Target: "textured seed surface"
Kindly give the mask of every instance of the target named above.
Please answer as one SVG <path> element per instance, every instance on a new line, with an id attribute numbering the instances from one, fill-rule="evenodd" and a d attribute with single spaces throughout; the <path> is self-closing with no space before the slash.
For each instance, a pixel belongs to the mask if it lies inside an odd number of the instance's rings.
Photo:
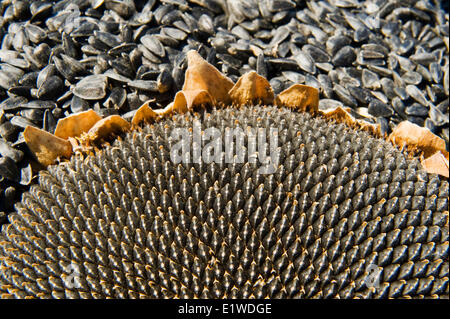
<path id="1" fill-rule="evenodd" d="M 38 185 L 33 185 L 0 233 L 0 291 L 3 297 L 50 297 L 73 298 L 109 297 L 120 298 L 247 298 L 251 297 L 296 298 L 325 298 L 448 297 L 448 181 L 424 172 L 417 160 L 411 159 L 388 143 L 341 125 L 283 108 L 250 107 L 215 109 L 211 112 L 177 115 L 132 132 L 90 157 L 73 156 L 68 165 L 52 166 L 40 175 Z M 170 148 L 178 141 L 169 137 L 175 127 L 192 127 L 193 120 L 200 120 L 202 129 L 217 127 L 223 136 L 227 127 L 278 127 L 279 165 L 274 174 L 258 174 L 259 163 L 226 163 L 223 159 L 217 163 L 175 164 L 170 159 Z M 69 264 L 79 270 L 80 288 L 69 288 L 65 280 L 73 270 Z M 372 288 L 368 276 L 374 268 L 382 270 L 378 289 Z M 244 142 L 245 150 L 250 146 L 247 137 Z"/>

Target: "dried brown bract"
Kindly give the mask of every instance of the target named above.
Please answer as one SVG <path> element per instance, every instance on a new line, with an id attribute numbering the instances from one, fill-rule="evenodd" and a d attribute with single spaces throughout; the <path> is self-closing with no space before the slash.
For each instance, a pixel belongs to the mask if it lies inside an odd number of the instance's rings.
<path id="1" fill-rule="evenodd" d="M 137 111 L 134 116 L 131 123 L 134 125 L 137 125 L 144 122 L 149 122 L 159 116 L 149 105 L 151 101 L 148 101 L 142 105 Z"/>
<path id="2" fill-rule="evenodd" d="M 187 53 L 188 64 L 188 68 L 186 71 L 185 80 L 182 91 L 199 90 L 206 90 L 214 100 L 213 102 L 221 102 L 228 104 L 232 101 L 228 93 L 234 84 L 231 80 L 206 61 L 195 51 L 192 50 Z"/>
<path id="3" fill-rule="evenodd" d="M 45 131 L 31 126 L 27 126 L 24 132 L 24 137 L 27 144 L 29 148 L 33 153 L 37 159 L 42 165 L 47 166 L 53 164 L 57 159 L 61 157 L 70 158 L 72 152 L 72 148 L 71 143 L 67 140 L 63 139 Z"/>
<path id="4" fill-rule="evenodd" d="M 445 145 L 445 141 L 431 132 L 431 131 L 426 128 L 421 127 L 408 121 L 403 121 L 397 126 L 389 136 L 389 139 L 393 144 L 403 148 L 421 151 L 424 158 L 421 162 L 425 170 L 430 173 L 435 173 L 449 178 L 449 154 L 446 150 Z"/>
<path id="5" fill-rule="evenodd" d="M 177 93 L 173 103 L 172 110 L 178 113 L 183 113 L 193 108 L 193 107 L 198 106 L 209 104 L 213 104 L 212 98 L 210 94 L 205 90 L 191 90 L 189 91 L 181 91 Z"/>
<path id="6" fill-rule="evenodd" d="M 237 82 L 229 92 L 229 94 L 232 100 L 232 103 L 239 105 L 254 105 L 259 104 L 268 105 L 272 105 L 274 100 L 274 94 L 272 89 L 268 81 L 263 77 L 253 71 L 245 74 L 241 76 Z"/>
<path id="7" fill-rule="evenodd" d="M 86 132 L 92 127 L 94 126 L 94 124 L 102 119 L 96 112 L 92 110 L 87 111 L 78 113 L 59 120 L 55 130 L 54 135 L 63 139 L 66 139 L 70 137 L 77 137 Z"/>
<path id="8" fill-rule="evenodd" d="M 337 122 L 344 123 L 351 127 L 365 130 L 371 133 L 376 136 L 381 136 L 379 124 L 372 124 L 362 120 L 358 120 L 353 117 L 346 109 L 339 107 L 332 110 L 323 111 L 319 111 L 319 114 L 321 114 L 328 118 L 336 120 Z"/>
<path id="9" fill-rule="evenodd" d="M 421 162 L 421 164 L 425 170 L 429 173 L 433 173 L 441 175 L 446 177 L 449 178 L 449 161 L 440 151 L 425 159 Z"/>
<path id="10" fill-rule="evenodd" d="M 114 134 L 118 134 L 129 130 L 131 126 L 130 123 L 125 120 L 121 117 L 117 115 L 111 115 L 99 121 L 85 134 L 81 138 L 84 144 L 88 145 L 91 144 L 96 144 Z"/>
<path id="11" fill-rule="evenodd" d="M 422 151 L 425 158 L 429 157 L 439 151 L 448 159 L 448 153 L 445 147 L 445 141 L 434 134 L 426 128 L 421 127 L 408 121 L 403 121 L 397 126 L 389 136 L 389 140 L 395 145 L 402 147 L 414 147 Z"/>
<path id="12" fill-rule="evenodd" d="M 319 93 L 317 89 L 313 87 L 299 84 L 296 84 L 283 91 L 276 97 L 275 102 L 277 106 L 284 106 L 293 108 L 299 111 L 305 112 L 309 112 L 313 114 L 316 114 L 318 110 L 319 97 Z"/>

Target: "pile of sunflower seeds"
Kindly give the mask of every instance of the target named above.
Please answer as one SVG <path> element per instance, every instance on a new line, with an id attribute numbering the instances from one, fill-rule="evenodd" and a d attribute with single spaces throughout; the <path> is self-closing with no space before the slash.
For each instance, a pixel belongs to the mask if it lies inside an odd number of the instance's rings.
<path id="1" fill-rule="evenodd" d="M 23 130 L 28 124 L 53 132 L 58 119 L 77 112 L 93 109 L 103 116 L 119 114 L 129 119 L 144 101 L 153 100 L 152 108 L 163 108 L 182 86 L 186 67 L 185 52 L 193 49 L 235 81 L 243 74 L 253 69 L 269 80 L 276 94 L 294 83 L 303 83 L 320 89 L 320 109 L 348 105 L 357 117 L 381 124 L 383 132 L 389 133 L 400 121 L 407 120 L 428 128 L 446 141 L 448 148 L 449 134 L 449 24 L 448 3 L 428 0 L 413 1 L 407 0 L 326 0 L 318 1 L 284 0 L 69 0 L 56 1 L 2 0 L 0 7 L 0 223 L 32 181 L 32 156 L 24 143 Z"/>

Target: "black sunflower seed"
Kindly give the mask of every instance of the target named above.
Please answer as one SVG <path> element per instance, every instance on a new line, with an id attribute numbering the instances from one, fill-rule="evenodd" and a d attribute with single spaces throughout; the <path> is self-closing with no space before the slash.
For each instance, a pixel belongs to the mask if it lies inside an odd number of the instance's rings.
<path id="1" fill-rule="evenodd" d="M 22 151 L 17 150 L 12 147 L 6 142 L 4 142 L 1 138 L 0 140 L 0 155 L 2 155 L 4 157 L 8 157 L 12 159 L 13 161 L 17 163 L 21 161 L 24 155 Z"/>
<path id="2" fill-rule="evenodd" d="M 62 92 L 64 88 L 64 86 L 63 82 L 59 76 L 52 76 L 45 80 L 45 82 L 40 85 L 38 90 L 36 96 L 39 99 L 49 99 L 58 97 Z"/>
<path id="3" fill-rule="evenodd" d="M 7 156 L 3 156 L 5 157 L 0 157 L 0 176 L 8 180 L 18 182 L 20 178 L 20 173 L 14 160 Z"/>
<path id="4" fill-rule="evenodd" d="M 356 58 L 356 54 L 354 50 L 351 46 L 344 46 L 336 52 L 332 59 L 332 63 L 336 66 L 351 66 L 353 62 L 354 62 Z"/>
<path id="5" fill-rule="evenodd" d="M 88 100 L 100 100 L 106 96 L 106 91 L 107 81 L 106 76 L 102 75 L 92 75 L 86 77 L 82 80 L 78 82 L 73 90 L 73 94 L 83 99 Z"/>
<path id="6" fill-rule="evenodd" d="M 377 99 L 371 99 L 373 100 L 369 103 L 368 110 L 369 114 L 370 114 L 377 117 L 388 117 L 393 115 L 394 113 L 391 107 Z"/>

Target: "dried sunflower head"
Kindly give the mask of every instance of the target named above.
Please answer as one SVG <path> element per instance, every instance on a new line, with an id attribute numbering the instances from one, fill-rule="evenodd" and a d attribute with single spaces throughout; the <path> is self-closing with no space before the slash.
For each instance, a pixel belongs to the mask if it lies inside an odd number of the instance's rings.
<path id="1" fill-rule="evenodd" d="M 229 107 L 172 116 L 128 133 L 93 156 L 73 156 L 67 164 L 51 166 L 39 176 L 39 185 L 32 186 L 0 234 L 0 290 L 2 297 L 111 298 L 162 298 L 185 297 L 215 298 L 238 297 L 314 298 L 448 297 L 448 181 L 434 174 L 425 173 L 418 161 L 395 148 L 387 141 L 323 118 L 281 107 L 242 106 L 238 108 Z M 270 128 L 276 124 L 279 155 L 275 173 L 262 175 L 260 162 L 247 159 L 240 164 L 235 156 L 229 163 L 222 154 L 218 161 L 193 163 L 193 154 L 207 145 L 191 145 L 190 162 L 173 163 L 170 152 L 178 141 L 171 136 L 175 128 L 193 128 L 195 120 L 199 122 L 203 131 L 215 127 L 224 141 L 227 128 L 266 128 L 266 139 Z M 246 156 L 254 145 L 246 134 L 243 144 Z M 219 149 L 224 152 L 226 146 L 222 143 Z M 188 129 L 189 137 L 195 132 Z"/>

